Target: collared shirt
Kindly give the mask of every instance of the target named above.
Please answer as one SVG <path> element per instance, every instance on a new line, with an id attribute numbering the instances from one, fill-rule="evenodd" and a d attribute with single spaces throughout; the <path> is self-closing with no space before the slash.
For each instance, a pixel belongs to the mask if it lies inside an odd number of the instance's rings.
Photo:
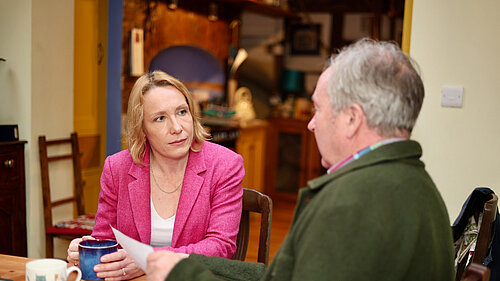
<path id="1" fill-rule="evenodd" d="M 338 162 L 329 168 L 327 171 L 328 174 L 358 159 L 365 154 L 379 147 L 387 144 L 402 141 L 407 139 L 403 138 L 390 138 L 381 141 L 375 144 L 365 148 L 357 152 Z"/>

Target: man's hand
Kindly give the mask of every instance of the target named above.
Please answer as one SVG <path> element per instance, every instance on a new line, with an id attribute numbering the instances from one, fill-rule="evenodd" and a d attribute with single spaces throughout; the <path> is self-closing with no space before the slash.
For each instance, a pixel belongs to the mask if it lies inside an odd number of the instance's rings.
<path id="1" fill-rule="evenodd" d="M 166 250 L 159 250 L 161 251 L 156 251 L 148 255 L 147 262 L 147 268 L 146 272 L 148 281 L 164 281 L 165 279 L 176 265 L 183 259 L 188 258 L 187 254 L 171 252 Z"/>

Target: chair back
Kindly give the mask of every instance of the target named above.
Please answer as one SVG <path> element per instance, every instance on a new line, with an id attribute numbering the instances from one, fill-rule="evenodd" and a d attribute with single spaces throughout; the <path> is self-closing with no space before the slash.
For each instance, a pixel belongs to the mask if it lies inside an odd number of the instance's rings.
<path id="1" fill-rule="evenodd" d="M 255 190 L 251 189 L 243 188 L 243 206 L 241 219 L 236 243 L 238 248 L 232 258 L 234 260 L 239 260 L 244 261 L 245 259 L 248 246 L 250 223 L 250 212 L 260 213 L 261 215 L 259 240 L 258 255 L 257 262 L 264 263 L 267 267 L 269 260 L 269 249 L 271 228 L 272 212 L 272 201 L 270 197 Z"/>
<path id="2" fill-rule="evenodd" d="M 493 223 L 496 219 L 498 198 L 496 194 L 492 193 L 491 195 L 491 199 L 485 202 L 483 212 L 482 220 L 479 229 L 478 237 L 475 248 L 473 257 L 472 262 L 480 264 L 483 264 L 485 258 L 488 252 L 488 249 L 492 239 L 492 229 Z"/>
<path id="3" fill-rule="evenodd" d="M 496 194 L 491 193 L 489 199 L 485 202 L 482 210 L 475 215 L 476 221 L 482 213 L 482 218 L 478 226 L 478 232 L 475 247 L 471 261 L 471 265 L 475 263 L 475 264 L 482 265 L 488 253 L 488 250 L 492 240 L 493 236 L 492 230 L 493 224 L 496 219 L 498 198 Z M 468 257 L 466 256 L 457 264 L 456 281 L 462 280 L 462 277 L 464 277 L 464 270 L 467 266 Z M 482 280 L 481 278 L 476 280 Z"/>
<path id="4" fill-rule="evenodd" d="M 487 267 L 481 264 L 476 263 L 472 262 L 467 268 L 463 277 L 460 281 L 489 281 L 490 277 L 490 269 Z"/>
<path id="5" fill-rule="evenodd" d="M 41 180 L 43 196 L 44 210 L 44 223 L 46 232 L 53 227 L 53 214 L 52 209 L 55 207 L 67 204 L 73 204 L 73 211 L 76 207 L 77 216 L 84 215 L 83 186 L 80 158 L 81 155 L 79 149 L 77 133 L 73 132 L 68 138 L 49 140 L 48 141 L 44 135 L 39 136 L 39 153 L 41 173 Z M 72 196 L 56 200 L 52 200 L 51 195 L 51 185 L 49 169 L 51 163 L 64 160 L 71 160 L 73 168 L 73 182 L 72 186 L 73 192 Z M 70 152 L 68 153 L 53 155 L 49 155 L 48 150 L 53 150 L 60 151 L 62 147 L 70 145 Z M 52 257 L 53 253 L 52 252 L 52 237 L 50 237 L 50 242 L 46 239 L 46 245 L 47 257 Z"/>

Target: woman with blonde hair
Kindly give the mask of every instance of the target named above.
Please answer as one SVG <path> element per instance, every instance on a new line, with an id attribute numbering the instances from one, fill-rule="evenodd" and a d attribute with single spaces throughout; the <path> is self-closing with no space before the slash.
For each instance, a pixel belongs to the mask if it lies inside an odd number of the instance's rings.
<path id="1" fill-rule="evenodd" d="M 236 240 L 242 208 L 242 180 L 244 173 L 242 157 L 228 149 L 207 141 L 209 135 L 204 129 L 195 113 L 193 100 L 189 91 L 180 81 L 162 71 L 153 71 L 142 76 L 137 80 L 130 94 L 127 113 L 126 134 L 128 149 L 106 158 L 101 178 L 101 188 L 95 225 L 91 237 L 84 237 L 72 240 L 68 250 L 68 260 L 70 264 L 78 265 L 78 243 L 82 240 L 97 238 L 114 238 L 110 225 L 136 240 L 152 246 L 157 250 L 165 249 L 180 253 L 193 253 L 231 258 L 236 249 Z M 99 277 L 109 280 L 123 280 L 132 278 L 145 274 L 128 255 L 125 250 L 121 249 L 118 252 L 106 255 L 101 260 L 102 264 L 93 267 Z"/>

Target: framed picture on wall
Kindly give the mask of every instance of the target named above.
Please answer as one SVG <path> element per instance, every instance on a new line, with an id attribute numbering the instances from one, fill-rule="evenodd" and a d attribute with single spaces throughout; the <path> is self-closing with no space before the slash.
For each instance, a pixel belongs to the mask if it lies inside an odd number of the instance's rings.
<path id="1" fill-rule="evenodd" d="M 310 23 L 289 21 L 286 25 L 286 36 L 285 41 L 284 64 L 285 68 L 308 72 L 321 72 L 328 58 L 331 54 L 330 44 L 331 46 L 332 15 L 329 13 L 310 13 Z"/>
<path id="2" fill-rule="evenodd" d="M 314 55 L 316 56 L 320 54 L 321 47 L 321 43 L 320 39 L 322 26 L 318 23 L 306 24 L 293 24 L 290 28 L 290 55 Z"/>

